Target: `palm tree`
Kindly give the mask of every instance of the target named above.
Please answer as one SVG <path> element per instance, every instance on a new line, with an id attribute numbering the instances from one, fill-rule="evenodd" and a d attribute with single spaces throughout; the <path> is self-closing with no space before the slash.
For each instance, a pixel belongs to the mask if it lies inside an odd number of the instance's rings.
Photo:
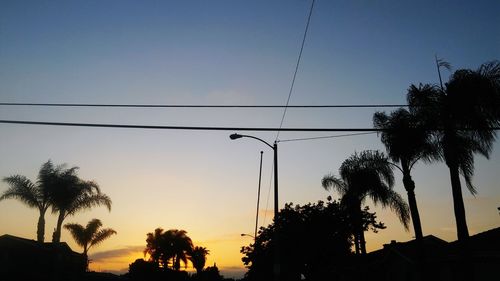
<path id="1" fill-rule="evenodd" d="M 39 209 L 39 217 L 37 227 L 37 242 L 44 243 L 45 227 L 45 214 L 51 203 L 49 191 L 53 179 L 53 175 L 57 172 L 58 168 L 55 167 L 50 160 L 41 166 L 38 175 L 36 184 L 34 183 L 24 176 L 20 175 L 15 175 L 3 178 L 3 181 L 7 183 L 10 187 L 0 196 L 0 201 L 6 199 L 18 199 L 29 207 Z"/>
<path id="2" fill-rule="evenodd" d="M 401 171 L 403 175 L 403 184 L 407 192 L 410 211 L 416 239 L 421 241 L 423 237 L 421 224 L 414 190 L 415 184 L 411 176 L 411 170 L 418 160 L 430 161 L 430 156 L 433 152 L 431 141 L 431 134 L 424 128 L 415 115 L 405 109 L 401 108 L 392 112 L 389 116 L 384 112 L 376 112 L 373 117 L 374 128 L 385 129 L 381 133 L 381 140 L 385 147 L 388 155 L 392 161 L 399 164 L 390 163 L 395 167 Z"/>
<path id="3" fill-rule="evenodd" d="M 193 265 L 193 266 L 196 270 L 198 275 L 201 273 L 204 267 L 206 262 L 207 256 L 209 254 L 209 250 L 208 250 L 204 247 L 195 246 L 190 255 L 190 259 Z"/>
<path id="4" fill-rule="evenodd" d="M 60 242 L 62 222 L 70 215 L 74 215 L 79 211 L 102 205 L 106 206 L 109 211 L 111 210 L 111 199 L 106 195 L 101 192 L 99 187 L 96 182 L 82 180 L 77 175 L 78 166 L 67 169 L 61 169 L 56 178 L 50 192 L 51 194 L 52 213 L 58 213 L 58 218 L 52 241 L 55 242 Z"/>
<path id="5" fill-rule="evenodd" d="M 86 227 L 76 223 L 71 223 L 63 225 L 65 229 L 69 230 L 76 243 L 83 248 L 83 254 L 85 258 L 87 266 L 88 268 L 88 252 L 92 246 L 98 245 L 111 236 L 118 233 L 116 231 L 110 228 L 100 229 L 102 225 L 101 221 L 98 219 L 93 219 L 87 223 Z"/>
<path id="6" fill-rule="evenodd" d="M 476 194 L 476 190 L 472 182 L 472 178 L 474 171 L 474 154 L 478 153 L 488 158 L 497 134 L 493 128 L 500 126 L 500 61 L 493 61 L 482 65 L 476 70 L 463 69 L 455 71 L 444 87 L 429 84 L 416 86 L 411 84 L 408 94 L 408 101 L 411 111 L 415 114 L 430 128 L 436 129 L 433 134 L 436 151 L 433 156 L 434 160 L 444 161 L 448 167 L 450 175 L 458 240 L 463 242 L 467 240 L 469 236 L 460 180 L 460 174 L 464 178 L 467 188 L 472 194 Z"/>
<path id="7" fill-rule="evenodd" d="M 168 248 L 170 248 L 171 257 L 172 261 L 172 268 L 178 271 L 180 268 L 180 262 L 182 261 L 187 268 L 187 263 L 189 256 L 193 249 L 193 246 L 191 238 L 187 236 L 187 231 L 183 230 L 172 229 L 167 231 L 164 235 L 166 244 Z"/>
<path id="8" fill-rule="evenodd" d="M 388 206 L 395 212 L 406 229 L 408 229 L 409 216 L 408 207 L 400 195 L 395 192 L 392 188 L 394 184 L 394 179 L 392 170 L 387 158 L 381 153 L 377 151 L 365 151 L 352 155 L 343 162 L 339 170 L 340 178 L 330 174 L 322 178 L 322 185 L 326 190 L 333 189 L 337 190 L 342 197 L 341 202 L 348 212 L 352 219 L 356 253 L 366 254 L 363 222 L 362 221 L 362 205 L 369 196 L 375 204 L 379 203 L 384 207 Z"/>
<path id="9" fill-rule="evenodd" d="M 144 251 L 144 255 L 149 254 L 149 260 L 153 262 L 157 265 L 162 265 L 165 269 L 167 266 L 167 259 L 164 258 L 164 252 L 163 254 L 164 246 L 163 237 L 164 231 L 162 228 L 158 228 L 153 232 L 147 233 L 147 237 L 146 241 L 147 245 Z"/>
<path id="10" fill-rule="evenodd" d="M 150 254 L 150 260 L 163 266 L 163 268 L 168 268 L 170 263 L 172 265 L 172 269 L 179 270 L 181 260 L 187 268 L 187 262 L 191 252 L 193 251 L 193 247 L 192 240 L 187 236 L 187 232 L 183 230 L 172 229 L 165 232 L 162 228 L 158 228 L 152 233 L 148 233 L 146 240 L 147 244 L 143 254 Z"/>

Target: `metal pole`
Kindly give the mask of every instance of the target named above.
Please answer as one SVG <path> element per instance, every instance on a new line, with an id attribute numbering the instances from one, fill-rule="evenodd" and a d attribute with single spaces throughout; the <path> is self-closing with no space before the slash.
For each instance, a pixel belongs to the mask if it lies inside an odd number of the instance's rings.
<path id="1" fill-rule="evenodd" d="M 260 165 L 259 174 L 258 189 L 257 202 L 256 219 L 255 230 L 254 239 L 255 241 L 256 240 L 258 228 L 258 221 L 259 211 L 260 195 L 261 183 L 262 167 L 263 151 L 260 151 Z"/>
<path id="2" fill-rule="evenodd" d="M 279 239 L 277 223 L 279 210 L 278 201 L 278 148 L 276 140 L 273 147 L 274 157 L 274 214 L 275 234 L 275 238 L 274 236 L 275 241 L 274 262 L 274 279 L 277 281 L 281 280 L 280 279 L 280 243 Z"/>

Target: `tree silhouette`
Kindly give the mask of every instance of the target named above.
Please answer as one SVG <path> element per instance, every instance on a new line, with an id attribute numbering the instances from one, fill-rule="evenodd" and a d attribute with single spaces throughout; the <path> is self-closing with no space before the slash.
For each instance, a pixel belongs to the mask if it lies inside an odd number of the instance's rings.
<path id="1" fill-rule="evenodd" d="M 78 167 L 71 167 L 73 168 L 65 169 L 61 168 L 56 175 L 50 191 L 51 197 L 52 213 L 58 213 L 58 218 L 52 241 L 55 242 L 60 242 L 61 230 L 62 224 L 65 218 L 70 215 L 73 215 L 82 210 L 89 209 L 93 207 L 102 205 L 106 206 L 109 211 L 111 210 L 111 199 L 100 191 L 98 184 L 92 181 L 86 181 L 79 178 L 77 174 Z"/>
<path id="2" fill-rule="evenodd" d="M 147 233 L 147 238 L 146 240 L 147 244 L 143 254 L 150 254 L 150 260 L 166 268 L 171 264 L 172 269 L 179 271 L 181 260 L 187 268 L 187 263 L 189 256 L 193 249 L 192 240 L 187 236 L 187 232 L 183 230 L 172 229 L 165 232 L 161 228 L 157 228 L 153 233 Z"/>
<path id="3" fill-rule="evenodd" d="M 393 172 L 387 158 L 381 153 L 377 151 L 362 151 L 364 152 L 354 154 L 343 162 L 339 170 L 340 179 L 331 174 L 325 176 L 322 180 L 322 186 L 327 190 L 332 189 L 337 190 L 342 197 L 341 202 L 346 209 L 350 216 L 354 227 L 354 241 L 356 253 L 366 254 L 366 250 L 362 217 L 362 211 L 361 207 L 368 197 L 376 204 L 380 203 L 384 207 L 388 206 L 395 212 L 406 229 L 408 229 L 409 217 L 408 207 L 400 195 L 392 189 L 394 182 Z"/>
<path id="4" fill-rule="evenodd" d="M 201 273 L 204 267 L 206 262 L 207 256 L 209 253 L 209 249 L 208 251 L 205 247 L 201 247 L 197 246 L 195 247 L 194 247 L 191 253 L 189 258 L 197 272 L 197 275 Z"/>
<path id="5" fill-rule="evenodd" d="M 45 213 L 51 204 L 50 199 L 50 188 L 52 184 L 53 177 L 59 169 L 54 166 L 50 160 L 41 166 L 38 175 L 36 184 L 34 183 L 24 176 L 20 175 L 15 175 L 3 178 L 3 181 L 7 183 L 9 187 L 0 197 L 0 201 L 6 199 L 17 199 L 31 208 L 37 208 L 39 211 L 39 217 L 37 227 L 37 241 L 42 243 L 44 242 L 45 228 Z"/>
<path id="6" fill-rule="evenodd" d="M 86 260 L 88 268 L 88 252 L 92 246 L 98 245 L 108 238 L 112 235 L 117 234 L 117 232 L 111 228 L 99 229 L 103 225 L 99 219 L 93 219 L 87 223 L 86 227 L 76 223 L 65 224 L 64 228 L 68 230 L 74 239 L 77 244 L 83 248 L 83 254 Z"/>
<path id="7" fill-rule="evenodd" d="M 187 232 L 184 230 L 171 229 L 164 233 L 166 244 L 170 249 L 173 269 L 178 271 L 180 268 L 180 262 L 182 261 L 187 269 L 187 264 L 190 252 L 191 254 L 193 247 L 191 238 L 187 236 Z"/>
<path id="8" fill-rule="evenodd" d="M 335 280 L 334 275 L 346 262 L 351 253 L 351 226 L 348 215 L 343 207 L 336 201 L 324 202 L 320 201 L 314 204 L 295 205 L 291 203 L 285 204 L 284 208 L 280 210 L 278 217 L 269 226 L 260 228 L 254 244 L 241 248 L 241 253 L 245 256 L 241 259 L 248 269 L 244 280 L 270 280 L 273 275 L 273 263 L 275 247 L 277 247 L 276 239 L 279 239 L 281 272 L 283 280 L 301 280 L 301 274 L 308 280 Z M 377 227 L 383 225 L 375 221 L 375 215 L 364 211 L 362 216 L 365 223 L 371 227 Z"/>
<path id="9" fill-rule="evenodd" d="M 409 206 L 415 234 L 417 240 L 422 240 L 423 237 L 421 224 L 414 190 L 415 184 L 411 176 L 411 171 L 413 167 L 419 160 L 430 161 L 430 156 L 435 152 L 432 145 L 430 131 L 425 129 L 423 125 L 416 116 L 405 109 L 401 108 L 392 112 L 388 115 L 384 112 L 376 112 L 373 117 L 373 123 L 375 128 L 386 129 L 380 133 L 381 140 L 385 147 L 388 155 L 392 160 L 400 165 L 392 164 L 403 173 L 403 183 L 408 196 Z"/>
<path id="10" fill-rule="evenodd" d="M 472 183 L 472 178 L 474 171 L 474 154 L 478 153 L 488 158 L 493 146 L 496 134 L 493 128 L 500 125 L 500 61 L 494 61 L 481 65 L 477 70 L 463 69 L 455 71 L 444 87 L 428 84 L 416 86 L 411 84 L 408 94 L 408 101 L 411 111 L 430 128 L 436 129 L 433 134 L 436 151 L 433 156 L 434 160 L 444 161 L 449 168 L 458 239 L 463 242 L 469 238 L 460 180 L 460 174 L 464 178 L 467 188 L 472 194 L 476 194 L 476 189 Z"/>

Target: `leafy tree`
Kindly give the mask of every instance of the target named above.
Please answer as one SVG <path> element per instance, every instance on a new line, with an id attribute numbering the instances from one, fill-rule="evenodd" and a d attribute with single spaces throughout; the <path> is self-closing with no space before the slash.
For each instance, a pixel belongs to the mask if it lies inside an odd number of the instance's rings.
<path id="1" fill-rule="evenodd" d="M 148 233 L 146 240 L 147 244 L 143 254 L 150 254 L 150 260 L 166 268 L 171 264 L 173 270 L 179 271 L 181 260 L 187 268 L 187 263 L 189 256 L 193 249 L 192 240 L 187 236 L 187 232 L 183 230 L 172 229 L 165 232 L 161 228 L 157 228 L 153 233 Z"/>
<path id="2" fill-rule="evenodd" d="M 111 199 L 106 195 L 101 192 L 97 183 L 92 181 L 86 181 L 79 178 L 77 174 L 78 167 L 74 167 L 67 169 L 61 169 L 57 171 L 55 178 L 50 190 L 52 211 L 54 213 L 58 213 L 58 218 L 52 241 L 55 242 L 60 242 L 62 223 L 69 215 L 73 215 L 82 210 L 89 209 L 93 207 L 102 205 L 106 206 L 109 211 L 111 210 Z"/>
<path id="3" fill-rule="evenodd" d="M 500 126 L 500 61 L 494 61 L 481 65 L 477 70 L 461 69 L 454 72 L 444 87 L 430 84 L 411 85 L 408 92 L 408 100 L 411 112 L 418 116 L 428 128 L 434 129 L 433 135 L 436 152 L 433 156 L 434 160 L 444 161 L 449 168 L 458 238 L 462 242 L 468 239 L 469 235 L 467 226 L 460 179 L 460 174 L 464 178 L 467 188 L 472 194 L 476 194 L 476 189 L 472 183 L 472 179 L 474 171 L 474 154 L 478 153 L 488 158 L 493 147 L 493 143 L 496 137 L 496 133 L 492 128 Z"/>
<path id="4" fill-rule="evenodd" d="M 270 280 L 273 275 L 274 254 L 277 246 L 276 238 L 279 240 L 279 261 L 283 280 L 300 280 L 302 274 L 308 280 L 324 280 L 341 267 L 345 260 L 351 253 L 351 233 L 349 219 L 341 205 L 337 201 L 326 202 L 319 201 L 315 204 L 298 205 L 286 204 L 272 224 L 266 227 L 261 227 L 254 243 L 241 248 L 241 252 L 244 256 L 242 260 L 248 270 L 245 276 L 245 280 Z M 373 217 L 365 219 L 371 220 L 370 226 L 377 225 Z"/>
<path id="5" fill-rule="evenodd" d="M 191 253 L 189 258 L 197 272 L 197 275 L 201 273 L 204 267 L 206 262 L 207 256 L 209 253 L 209 249 L 208 251 L 205 247 L 201 247 L 197 246 L 195 247 L 194 247 Z"/>
<path id="6" fill-rule="evenodd" d="M 395 212 L 406 229 L 408 229 L 409 215 L 408 207 L 400 195 L 393 190 L 394 179 L 392 170 L 388 160 L 383 154 L 377 151 L 362 151 L 364 152 L 354 154 L 343 162 L 339 170 L 340 179 L 331 174 L 326 176 L 322 179 L 322 185 L 326 190 L 333 189 L 337 190 L 342 197 L 341 202 L 348 213 L 354 226 L 354 242 L 357 253 L 366 254 L 366 250 L 362 217 L 362 211 L 361 207 L 368 197 L 376 204 L 380 203 L 384 207 L 388 206 Z"/>
<path id="7" fill-rule="evenodd" d="M 38 175 L 36 184 L 34 183 L 24 176 L 20 175 L 15 175 L 3 178 L 3 181 L 7 183 L 9 187 L 0 197 L 0 201 L 6 199 L 17 199 L 29 207 L 39 209 L 39 217 L 37 227 L 37 241 L 42 243 L 44 242 L 45 228 L 45 213 L 51 204 L 50 199 L 50 187 L 52 184 L 53 176 L 57 173 L 58 168 L 54 166 L 50 160 L 41 166 Z"/>
<path id="8" fill-rule="evenodd" d="M 423 237 L 422 230 L 415 193 L 415 183 L 411 176 L 411 171 L 414 165 L 420 160 L 430 161 L 430 155 L 435 152 L 432 145 L 430 131 L 426 129 L 416 116 L 405 109 L 401 108 L 392 112 L 388 115 L 384 112 L 376 112 L 373 117 L 374 128 L 386 129 L 380 133 L 382 142 L 385 146 L 387 153 L 391 160 L 399 164 L 393 164 L 393 166 L 400 170 L 403 175 L 403 183 L 407 192 L 410 211 L 415 234 L 417 240 L 422 240 Z"/>
<path id="9" fill-rule="evenodd" d="M 102 225 L 101 221 L 98 219 L 92 219 L 85 227 L 81 225 L 76 223 L 71 223 L 63 225 L 71 234 L 75 241 L 79 246 L 83 247 L 83 254 L 86 260 L 88 266 L 88 252 L 92 246 L 98 245 L 111 236 L 117 233 L 116 231 L 110 228 L 100 229 Z"/>

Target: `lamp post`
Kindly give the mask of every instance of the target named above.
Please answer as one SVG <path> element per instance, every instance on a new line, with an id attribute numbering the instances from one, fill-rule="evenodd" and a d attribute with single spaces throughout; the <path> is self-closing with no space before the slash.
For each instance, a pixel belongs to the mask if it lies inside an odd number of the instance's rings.
<path id="1" fill-rule="evenodd" d="M 276 140 L 273 145 L 272 145 L 265 141 L 257 137 L 249 135 L 243 135 L 235 133 L 230 135 L 230 140 L 234 140 L 242 138 L 251 138 L 260 141 L 265 144 L 273 150 L 274 156 L 274 214 L 275 224 L 277 223 L 278 213 L 279 213 L 278 198 L 278 156 L 277 158 L 278 148 Z M 280 275 L 279 252 L 279 241 L 278 236 L 276 231 L 275 233 L 275 242 L 276 248 L 274 252 L 274 280 L 279 281 L 280 279 Z"/>
<path id="2" fill-rule="evenodd" d="M 240 234 L 242 237 L 247 236 L 247 237 L 251 237 L 251 238 L 255 239 L 255 236 L 254 236 L 250 234 L 247 234 L 244 233 Z"/>

